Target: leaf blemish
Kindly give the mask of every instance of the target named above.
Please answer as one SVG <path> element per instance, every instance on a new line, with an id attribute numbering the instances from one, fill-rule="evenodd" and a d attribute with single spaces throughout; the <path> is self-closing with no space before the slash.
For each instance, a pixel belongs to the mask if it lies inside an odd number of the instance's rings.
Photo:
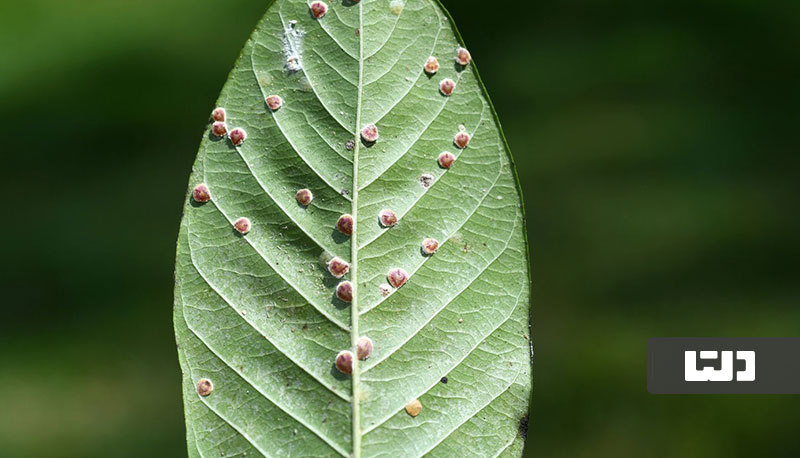
<path id="1" fill-rule="evenodd" d="M 221 107 L 216 107 L 212 112 L 212 119 L 217 122 L 224 122 L 226 119 L 226 113 L 225 109 Z"/>
<path id="2" fill-rule="evenodd" d="M 373 124 L 369 124 L 363 128 L 361 132 L 362 139 L 369 144 L 373 143 L 377 141 L 379 137 L 378 128 Z"/>
<path id="3" fill-rule="evenodd" d="M 447 96 L 452 95 L 456 85 L 452 79 L 447 78 L 440 81 L 440 91 L 442 95 Z"/>
<path id="4" fill-rule="evenodd" d="M 209 396 L 212 392 L 214 387 L 212 382 L 208 378 L 203 378 L 198 381 L 196 389 L 199 395 L 205 397 Z"/>
<path id="5" fill-rule="evenodd" d="M 283 43 L 284 53 L 286 60 L 286 68 L 289 73 L 293 73 L 302 69 L 300 61 L 302 50 L 302 40 L 305 34 L 303 30 L 296 28 L 297 22 L 296 20 L 288 21 L 288 25 L 284 31 Z"/>
<path id="6" fill-rule="evenodd" d="M 320 19 L 326 15 L 328 8 L 327 4 L 321 1 L 315 1 L 310 4 L 310 11 L 314 18 Z"/>
<path id="7" fill-rule="evenodd" d="M 386 228 L 395 226 L 398 221 L 398 217 L 396 213 L 390 209 L 382 209 L 379 214 L 379 221 L 382 226 Z"/>
<path id="8" fill-rule="evenodd" d="M 403 286 L 407 282 L 409 277 L 407 273 L 404 269 L 400 268 L 393 268 L 387 273 L 387 278 L 390 284 L 395 288 L 399 288 Z"/>
<path id="9" fill-rule="evenodd" d="M 234 222 L 234 227 L 240 234 L 244 235 L 248 233 L 251 229 L 251 221 L 245 217 L 241 217 Z"/>
<path id="10" fill-rule="evenodd" d="M 420 176 L 419 179 L 420 186 L 421 186 L 426 189 L 433 185 L 435 179 L 433 175 L 429 173 L 425 173 Z"/>
<path id="11" fill-rule="evenodd" d="M 437 251 L 439 247 L 439 243 L 436 239 L 430 238 L 425 238 L 422 243 L 422 250 L 423 254 L 428 256 L 433 255 Z"/>
<path id="12" fill-rule="evenodd" d="M 459 47 L 456 53 L 456 61 L 459 65 L 463 66 L 467 66 L 471 61 L 471 56 L 470 52 L 466 49 L 462 47 Z"/>
<path id="13" fill-rule="evenodd" d="M 281 108 L 283 101 L 281 97 L 277 95 L 270 95 L 265 99 L 266 103 L 270 110 L 274 112 Z"/>
<path id="14" fill-rule="evenodd" d="M 417 417 L 420 413 L 422 409 L 422 404 L 418 399 L 414 399 L 408 403 L 405 407 L 406 412 L 412 417 Z"/>
<path id="15" fill-rule="evenodd" d="M 440 167 L 446 169 L 450 169 L 455 160 L 455 156 L 450 152 L 445 151 L 440 154 L 437 160 Z"/>
<path id="16" fill-rule="evenodd" d="M 299 204 L 305 207 L 309 205 L 313 201 L 313 196 L 312 192 L 308 189 L 303 188 L 297 191 L 296 195 L 296 199 Z"/>
<path id="17" fill-rule="evenodd" d="M 427 60 L 424 66 L 424 70 L 427 74 L 432 75 L 438 72 L 440 65 L 437 58 L 431 55 Z"/>
<path id="18" fill-rule="evenodd" d="M 356 346 L 356 354 L 359 360 L 364 360 L 368 359 L 371 355 L 373 350 L 373 343 L 371 339 L 365 336 L 358 339 Z"/>
<path id="19" fill-rule="evenodd" d="M 344 235 L 351 236 L 353 232 L 354 222 L 352 215 L 348 214 L 342 214 L 338 220 L 336 226 L 337 230 Z"/>
<path id="20" fill-rule="evenodd" d="M 200 183 L 193 189 L 192 196 L 194 201 L 198 203 L 204 203 L 209 201 L 211 197 L 210 198 L 210 193 L 208 187 L 204 183 Z"/>
<path id="21" fill-rule="evenodd" d="M 454 143 L 458 148 L 462 149 L 466 149 L 471 139 L 470 135 L 467 132 L 461 131 L 454 136 Z"/>
<path id="22" fill-rule="evenodd" d="M 383 297 L 387 297 L 391 292 L 391 287 L 389 284 L 383 283 L 379 285 L 379 290 L 381 294 Z"/>
<path id="23" fill-rule="evenodd" d="M 389 8 L 392 13 L 397 16 L 399 16 L 402 12 L 404 8 L 404 4 L 405 4 L 404 0 L 392 0 L 389 4 Z"/>
<path id="24" fill-rule="evenodd" d="M 227 126 L 225 122 L 221 121 L 217 121 L 213 123 L 211 130 L 214 135 L 218 137 L 222 137 L 226 135 L 227 133 Z"/>
<path id="25" fill-rule="evenodd" d="M 355 147 L 355 142 L 352 140 L 347 140 L 345 144 L 345 148 L 349 151 L 353 151 Z"/>
<path id="26" fill-rule="evenodd" d="M 353 364 L 353 356 L 352 352 L 348 350 L 345 350 L 338 353 L 335 360 L 335 364 L 337 369 L 341 372 L 348 375 L 352 374 Z"/>
<path id="27" fill-rule="evenodd" d="M 235 128 L 229 132 L 228 136 L 234 146 L 239 146 L 243 144 L 247 137 L 247 134 L 245 130 L 241 128 Z"/>
<path id="28" fill-rule="evenodd" d="M 346 275 L 350 267 L 349 263 L 338 257 L 334 257 L 328 264 L 328 269 L 331 274 L 336 278 L 341 278 Z"/>
<path id="29" fill-rule="evenodd" d="M 351 282 L 347 281 L 342 281 L 344 282 L 339 283 L 336 289 L 336 294 L 337 298 L 346 303 L 351 303 L 353 298 L 353 286 Z"/>

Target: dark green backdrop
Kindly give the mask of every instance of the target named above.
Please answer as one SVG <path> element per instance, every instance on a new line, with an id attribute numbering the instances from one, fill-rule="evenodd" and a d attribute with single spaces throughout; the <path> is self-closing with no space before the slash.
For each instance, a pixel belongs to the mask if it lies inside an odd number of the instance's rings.
<path id="1" fill-rule="evenodd" d="M 771 0 L 570 1 L 509 1 L 445 0 L 457 21 L 498 109 L 518 165 L 527 204 L 534 276 L 534 341 L 537 349 L 532 417 L 527 454 L 537 457 L 796 457 L 800 452 L 798 396 L 650 396 L 645 389 L 645 343 L 652 336 L 800 336 L 800 221 L 797 202 L 800 195 L 800 90 L 800 2 Z M 174 245 L 189 171 L 210 109 L 240 48 L 268 3 L 264 0 L 30 0 L 0 3 L 0 107 L 3 205 L 0 328 L 0 457 L 179 457 L 185 455 L 178 367 L 171 320 Z"/>

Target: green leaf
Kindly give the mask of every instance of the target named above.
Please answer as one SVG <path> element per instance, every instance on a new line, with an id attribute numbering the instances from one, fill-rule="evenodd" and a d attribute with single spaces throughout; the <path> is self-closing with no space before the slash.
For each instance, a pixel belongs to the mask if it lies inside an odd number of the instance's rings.
<path id="1" fill-rule="evenodd" d="M 174 317 L 183 381 L 189 456 L 519 456 L 522 451 L 531 383 L 529 335 L 529 275 L 523 209 L 511 157 L 492 106 L 473 65 L 459 66 L 455 59 L 461 40 L 447 12 L 434 0 L 332 0 L 326 15 L 315 20 L 305 0 L 280 0 L 271 5 L 244 48 L 216 104 L 226 110 L 228 131 L 242 127 L 248 138 L 237 148 L 228 137 L 215 137 L 209 123 L 194 166 L 178 242 Z M 340 350 L 353 349 L 362 335 L 375 342 L 372 357 L 354 363 L 352 377 L 337 370 L 334 361 Z M 382 292 L 390 268 L 403 268 L 410 277 L 405 285 Z M 327 264 L 334 255 L 350 263 L 350 272 L 340 281 L 328 272 Z M 354 300 L 348 304 L 336 298 L 336 286 L 346 279 L 354 284 Z M 336 231 L 337 218 L 348 213 L 356 218 L 351 238 Z M 361 128 L 373 122 L 380 132 L 378 141 L 370 145 L 360 139 Z M 382 209 L 392 209 L 400 218 L 395 227 L 382 227 L 377 216 Z M 205 182 L 211 199 L 204 203 L 193 200 L 191 189 Z M 425 237 L 440 241 L 438 252 L 426 256 L 420 248 Z M 313 191 L 313 201 L 304 207 L 294 197 L 302 187 Z M 468 148 L 458 149 L 453 138 L 461 130 L 472 135 Z M 438 84 L 447 77 L 457 84 L 450 98 L 441 94 Z M 436 162 L 443 151 L 452 151 L 456 160 L 449 170 Z M 441 67 L 433 76 L 422 70 L 429 56 L 437 57 Z M 239 217 L 250 218 L 251 230 L 243 236 L 233 228 Z M 410 416 L 403 407 L 416 398 L 423 407 L 418 416 Z M 279 95 L 284 103 L 273 112 L 264 101 L 269 95 Z M 214 384 L 210 393 L 198 394 L 198 382 L 205 379 Z"/>

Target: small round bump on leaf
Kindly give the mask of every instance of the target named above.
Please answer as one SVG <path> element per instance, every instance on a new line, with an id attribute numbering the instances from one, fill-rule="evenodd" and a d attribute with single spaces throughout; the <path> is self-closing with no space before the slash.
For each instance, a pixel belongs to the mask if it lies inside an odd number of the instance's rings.
<path id="1" fill-rule="evenodd" d="M 328 264 L 328 269 L 331 274 L 336 278 L 342 278 L 348 272 L 350 267 L 349 263 L 338 257 L 334 257 Z"/>
<path id="2" fill-rule="evenodd" d="M 198 381 L 196 389 L 199 395 L 204 397 L 209 396 L 212 392 L 214 387 L 212 381 L 206 378 L 203 378 Z"/>
<path id="3" fill-rule="evenodd" d="M 221 121 L 217 121 L 213 123 L 211 130 L 214 135 L 218 137 L 222 137 L 226 135 L 227 133 L 227 126 L 225 122 Z"/>
<path id="4" fill-rule="evenodd" d="M 440 65 L 437 58 L 431 55 L 427 60 L 424 66 L 424 71 L 428 74 L 432 75 L 438 72 Z"/>
<path id="5" fill-rule="evenodd" d="M 351 214 L 344 214 L 340 216 L 337 222 L 336 227 L 339 232 L 345 235 L 350 236 L 352 235 L 354 226 L 354 220 Z"/>
<path id="6" fill-rule="evenodd" d="M 342 301 L 347 303 L 351 303 L 353 298 L 353 286 L 351 282 L 347 281 L 343 281 L 337 285 L 336 292 L 336 296 Z"/>
<path id="7" fill-rule="evenodd" d="M 384 227 L 392 227 L 396 225 L 398 221 L 398 217 L 396 213 L 389 209 L 382 209 L 379 214 L 379 220 L 380 224 Z"/>
<path id="8" fill-rule="evenodd" d="M 240 233 L 244 235 L 248 233 L 251 229 L 251 221 L 245 217 L 241 217 L 234 222 L 234 228 Z"/>
<path id="9" fill-rule="evenodd" d="M 440 154 L 437 161 L 440 166 L 445 169 L 449 169 L 455 161 L 455 156 L 450 152 L 445 151 Z"/>
<path id="10" fill-rule="evenodd" d="M 281 108 L 283 101 L 281 97 L 277 95 L 271 95 L 266 98 L 266 103 L 270 110 L 275 111 L 276 111 Z"/>
<path id="11" fill-rule="evenodd" d="M 385 283 L 383 283 L 379 285 L 379 290 L 382 296 L 385 297 L 389 295 L 391 293 L 392 289 L 390 285 Z"/>
<path id="12" fill-rule="evenodd" d="M 327 12 L 328 8 L 327 4 L 321 1 L 313 1 L 310 5 L 310 10 L 315 19 L 319 19 L 323 17 Z"/>
<path id="13" fill-rule="evenodd" d="M 395 288 L 399 288 L 403 286 L 407 282 L 409 277 L 407 273 L 404 269 L 400 268 L 393 268 L 387 273 L 387 278 L 390 284 Z"/>
<path id="14" fill-rule="evenodd" d="M 352 352 L 348 350 L 345 350 L 338 353 L 335 360 L 335 364 L 337 369 L 341 372 L 348 375 L 352 374 L 353 366 L 353 356 Z"/>
<path id="15" fill-rule="evenodd" d="M 425 255 L 432 255 L 437 251 L 439 247 L 439 243 L 436 239 L 430 238 L 425 238 L 422 243 L 422 250 Z"/>
<path id="16" fill-rule="evenodd" d="M 404 8 L 405 2 L 404 0 L 392 0 L 389 4 L 390 11 L 395 15 L 398 16 L 401 14 Z"/>
<path id="17" fill-rule="evenodd" d="M 405 407 L 406 412 L 411 416 L 415 417 L 419 415 L 422 409 L 422 404 L 418 399 L 414 399 L 408 403 Z"/>
<path id="18" fill-rule="evenodd" d="M 345 143 L 345 148 L 349 151 L 353 151 L 355 147 L 355 142 L 352 140 L 347 140 Z"/>
<path id="19" fill-rule="evenodd" d="M 446 78 L 441 81 L 439 86 L 441 94 L 446 96 L 450 96 L 453 92 L 455 88 L 456 84 L 452 79 Z"/>
<path id="20" fill-rule="evenodd" d="M 373 350 L 373 343 L 371 339 L 367 337 L 362 337 L 357 341 L 356 348 L 356 354 L 359 360 L 364 360 L 368 359 L 371 355 Z"/>
<path id="21" fill-rule="evenodd" d="M 471 60 L 471 56 L 470 52 L 466 49 L 462 47 L 457 49 L 456 61 L 460 66 L 465 66 L 469 64 Z"/>
<path id="22" fill-rule="evenodd" d="M 466 132 L 460 131 L 454 137 L 454 143 L 457 147 L 461 149 L 465 149 L 468 145 L 471 139 L 470 135 Z"/>
<path id="23" fill-rule="evenodd" d="M 244 129 L 240 128 L 233 128 L 229 133 L 229 138 L 234 146 L 239 146 L 247 139 L 247 134 Z"/>
<path id="24" fill-rule="evenodd" d="M 379 137 L 378 128 L 373 124 L 369 124 L 362 129 L 361 134 L 363 140 L 368 143 L 373 143 L 377 141 Z"/>
<path id="25" fill-rule="evenodd" d="M 210 199 L 210 193 L 208 187 L 204 183 L 200 183 L 194 188 L 192 193 L 192 197 L 195 202 L 202 203 L 208 202 Z"/>
<path id="26" fill-rule="evenodd" d="M 296 199 L 299 204 L 303 206 L 307 206 L 313 201 L 313 196 L 312 192 L 308 189 L 303 188 L 297 191 L 296 195 Z"/>
<path id="27" fill-rule="evenodd" d="M 216 122 L 222 122 L 226 121 L 226 111 L 225 109 L 221 107 L 216 107 L 212 112 L 212 119 Z"/>

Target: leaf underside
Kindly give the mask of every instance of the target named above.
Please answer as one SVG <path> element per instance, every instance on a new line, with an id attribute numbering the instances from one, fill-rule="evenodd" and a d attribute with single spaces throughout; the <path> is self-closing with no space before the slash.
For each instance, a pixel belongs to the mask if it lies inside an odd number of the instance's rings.
<path id="1" fill-rule="evenodd" d="M 524 440 L 520 424 L 527 413 L 531 382 L 529 339 L 529 275 L 521 200 L 508 150 L 490 102 L 472 64 L 462 67 L 454 62 L 460 39 L 447 13 L 435 0 L 335 0 L 321 19 L 312 18 L 306 0 L 279 0 L 271 5 L 243 50 L 216 104 L 227 109 L 227 129 L 244 128 L 248 138 L 238 147 L 206 130 L 190 180 L 189 190 L 204 182 L 212 198 L 204 204 L 187 197 L 177 248 L 174 320 L 182 370 L 189 455 L 193 457 L 244 456 L 520 456 Z M 338 352 L 352 347 L 359 336 L 369 336 L 375 345 L 371 358 L 357 362 L 352 378 L 339 372 L 333 363 Z M 336 280 L 325 266 L 334 255 L 352 264 L 346 279 L 355 284 L 355 298 L 350 305 L 335 298 Z M 384 296 L 380 290 L 390 269 L 400 267 L 409 273 L 408 283 Z M 355 215 L 355 233 L 349 238 L 336 231 L 336 220 L 346 212 Z M 360 129 L 371 122 L 378 126 L 380 138 L 372 145 L 360 141 Z M 392 228 L 381 227 L 377 214 L 386 207 L 396 212 L 400 221 Z M 440 241 L 440 249 L 430 257 L 421 253 L 421 242 L 426 236 Z M 461 128 L 473 137 L 466 150 L 457 148 L 452 141 Z M 307 208 L 297 203 L 295 192 L 308 187 L 315 197 Z M 457 156 L 451 169 L 440 168 L 436 158 L 445 150 Z M 249 217 L 253 228 L 244 236 L 233 230 L 234 220 Z M 429 56 L 437 56 L 442 68 L 433 76 L 422 70 Z M 439 82 L 448 77 L 457 83 L 451 97 L 440 94 Z M 203 378 L 214 382 L 210 396 L 199 396 L 196 383 Z M 265 103 L 265 96 L 281 95 L 283 106 L 273 113 Z M 422 412 L 414 418 L 403 409 L 412 399 L 420 399 Z"/>

